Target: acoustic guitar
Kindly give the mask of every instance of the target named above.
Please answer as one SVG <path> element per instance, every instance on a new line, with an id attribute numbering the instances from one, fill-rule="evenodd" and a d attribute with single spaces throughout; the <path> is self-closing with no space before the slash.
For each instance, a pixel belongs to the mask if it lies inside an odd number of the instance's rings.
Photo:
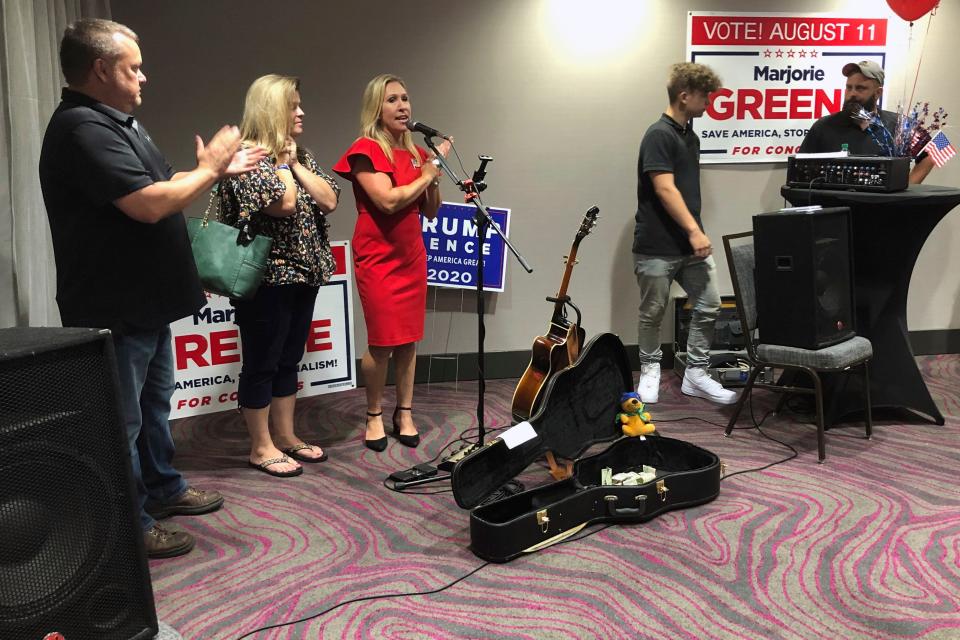
<path id="1" fill-rule="evenodd" d="M 567 319 L 566 306 L 571 302 L 566 292 L 576 260 L 576 256 L 580 242 L 590 233 L 596 224 L 599 208 L 595 206 L 586 212 L 565 262 L 565 269 L 557 296 L 546 300 L 555 303 L 549 327 L 545 335 L 538 336 L 533 343 L 530 361 L 514 392 L 511 409 L 516 420 L 525 420 L 535 413 L 547 383 L 552 376 L 576 361 L 586 334 L 579 325 L 579 311 L 577 323 Z"/>

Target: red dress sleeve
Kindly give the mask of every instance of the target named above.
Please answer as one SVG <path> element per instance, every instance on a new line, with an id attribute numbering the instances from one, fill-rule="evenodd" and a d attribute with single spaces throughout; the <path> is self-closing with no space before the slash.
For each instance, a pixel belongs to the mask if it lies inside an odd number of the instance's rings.
<path id="1" fill-rule="evenodd" d="M 332 170 L 343 177 L 352 180 L 353 176 L 350 158 L 354 156 L 362 155 L 369 158 L 376 172 L 393 173 L 394 169 L 392 164 L 376 141 L 366 137 L 358 138 L 334 165 Z"/>

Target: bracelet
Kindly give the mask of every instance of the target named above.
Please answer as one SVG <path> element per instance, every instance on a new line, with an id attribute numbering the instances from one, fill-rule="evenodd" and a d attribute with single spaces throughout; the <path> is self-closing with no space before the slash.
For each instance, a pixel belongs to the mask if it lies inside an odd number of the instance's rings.
<path id="1" fill-rule="evenodd" d="M 286 170 L 290 171 L 291 170 L 289 165 L 287 164 L 281 164 L 277 166 L 276 166 L 275 170 L 279 171 L 280 170 Z"/>

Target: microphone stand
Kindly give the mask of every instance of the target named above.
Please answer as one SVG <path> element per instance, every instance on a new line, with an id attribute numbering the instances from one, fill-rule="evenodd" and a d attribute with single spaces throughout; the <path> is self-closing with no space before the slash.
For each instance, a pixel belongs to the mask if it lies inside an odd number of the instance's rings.
<path id="1" fill-rule="evenodd" d="M 433 140 L 434 135 L 424 134 L 425 143 L 433 152 L 442 170 L 457 186 L 465 195 L 465 202 L 473 204 L 476 209 L 474 219 L 477 229 L 477 261 L 476 294 L 478 325 L 478 400 L 477 409 L 478 431 L 478 442 L 459 452 L 461 456 L 483 447 L 486 433 L 484 421 L 485 371 L 485 355 L 484 348 L 485 336 L 483 283 L 484 257 L 483 248 L 488 227 L 496 232 L 527 273 L 532 273 L 533 269 L 526 260 L 506 237 L 491 216 L 487 208 L 480 199 L 479 192 L 486 188 L 484 181 L 486 164 L 493 159 L 488 156 L 480 156 L 481 164 L 471 179 L 461 179 L 439 151 Z M 436 476 L 418 481 L 417 485 L 449 479 L 453 476 L 449 475 Z M 401 491 L 410 484 L 397 483 L 394 488 Z"/>

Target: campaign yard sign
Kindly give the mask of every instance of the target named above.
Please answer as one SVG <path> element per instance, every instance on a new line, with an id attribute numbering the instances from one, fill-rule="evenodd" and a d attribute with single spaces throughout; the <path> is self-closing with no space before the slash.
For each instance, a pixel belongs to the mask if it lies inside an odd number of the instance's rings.
<path id="1" fill-rule="evenodd" d="M 227 298 L 207 293 L 208 304 L 194 314 L 171 324 L 175 370 L 175 390 L 171 403 L 171 418 L 178 418 L 237 408 L 237 386 L 241 365 L 240 331 L 234 321 L 234 309 Z M 336 260 L 336 270 L 328 283 L 319 289 L 304 355 L 300 363 L 298 398 L 356 388 L 355 353 L 353 335 L 353 293 L 350 247 L 348 242 L 332 242 L 331 246 Z"/>
<path id="2" fill-rule="evenodd" d="M 702 117 L 693 122 L 701 140 L 701 163 L 785 162 L 788 156 L 796 153 L 809 128 L 819 118 L 842 109 L 845 80 L 841 68 L 848 62 L 871 60 L 885 67 L 888 35 L 887 18 L 853 17 L 817 14 L 739 12 L 688 12 L 687 56 L 690 61 L 708 65 L 720 76 L 723 84 L 711 97 L 711 104 Z"/>
<path id="3" fill-rule="evenodd" d="M 477 280 L 477 226 L 474 219 L 476 211 L 475 206 L 458 203 L 442 202 L 437 217 L 432 220 L 421 217 L 423 239 L 427 254 L 428 285 L 448 288 L 475 289 Z M 495 230 L 488 227 L 483 244 L 483 268 L 484 292 L 503 292 L 505 286 L 506 248 L 502 240 Z M 488 208 L 491 217 L 509 239 L 510 209 Z"/>

